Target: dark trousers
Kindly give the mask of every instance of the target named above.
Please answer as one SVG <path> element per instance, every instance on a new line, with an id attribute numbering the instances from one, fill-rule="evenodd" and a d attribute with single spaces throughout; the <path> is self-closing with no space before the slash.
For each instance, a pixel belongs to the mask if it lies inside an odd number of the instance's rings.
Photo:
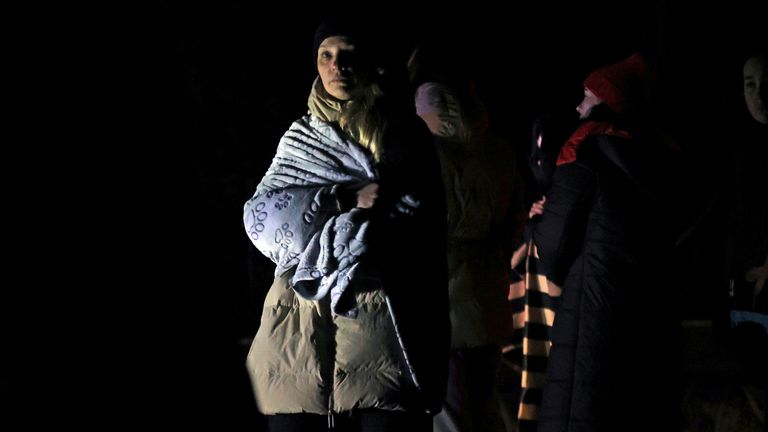
<path id="1" fill-rule="evenodd" d="M 269 432 L 310 432 L 321 431 L 350 432 L 432 432 L 432 415 L 425 413 L 381 410 L 375 409 L 366 409 L 334 414 L 332 424 L 328 416 L 315 414 L 278 414 L 266 416 Z"/>
<path id="2" fill-rule="evenodd" d="M 446 399 L 443 405 L 443 410 L 434 417 L 434 426 L 435 432 L 503 432 L 505 428 L 500 412 L 499 394 L 497 390 L 498 378 L 498 371 L 501 355 L 501 348 L 494 344 L 479 347 L 453 350 L 450 357 L 448 385 Z"/>

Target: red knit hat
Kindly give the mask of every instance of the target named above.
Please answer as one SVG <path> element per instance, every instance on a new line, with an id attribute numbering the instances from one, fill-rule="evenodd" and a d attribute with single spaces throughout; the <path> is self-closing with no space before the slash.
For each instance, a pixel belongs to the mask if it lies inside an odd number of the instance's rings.
<path id="1" fill-rule="evenodd" d="M 584 81 L 584 86 L 605 103 L 609 108 L 618 113 L 623 113 L 632 102 L 638 92 L 642 90 L 643 83 L 648 73 L 648 65 L 642 56 L 638 53 L 634 53 L 623 61 L 600 68 L 591 73 Z"/>

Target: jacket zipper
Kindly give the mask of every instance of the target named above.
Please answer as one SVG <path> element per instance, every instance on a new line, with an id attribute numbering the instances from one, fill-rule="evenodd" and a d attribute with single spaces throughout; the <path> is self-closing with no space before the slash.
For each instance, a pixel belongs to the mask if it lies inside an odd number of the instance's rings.
<path id="1" fill-rule="evenodd" d="M 333 401 L 335 366 L 335 331 L 329 297 L 327 297 L 321 301 L 321 306 L 324 312 L 327 313 L 327 345 L 328 363 L 324 368 L 325 372 L 324 377 L 328 391 L 327 415 L 328 429 L 335 429 L 335 421 L 333 409 Z"/>

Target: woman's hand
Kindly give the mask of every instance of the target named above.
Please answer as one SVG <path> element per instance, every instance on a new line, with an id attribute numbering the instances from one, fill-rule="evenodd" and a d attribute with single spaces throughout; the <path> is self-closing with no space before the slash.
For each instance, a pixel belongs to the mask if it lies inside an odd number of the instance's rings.
<path id="1" fill-rule="evenodd" d="M 543 197 L 541 200 L 534 202 L 529 212 L 529 219 L 532 218 L 537 215 L 541 215 L 543 213 L 546 197 Z"/>
<path id="2" fill-rule="evenodd" d="M 357 198 L 357 208 L 372 208 L 378 196 L 377 192 L 379 187 L 378 183 L 370 183 L 360 189 L 356 192 Z"/>

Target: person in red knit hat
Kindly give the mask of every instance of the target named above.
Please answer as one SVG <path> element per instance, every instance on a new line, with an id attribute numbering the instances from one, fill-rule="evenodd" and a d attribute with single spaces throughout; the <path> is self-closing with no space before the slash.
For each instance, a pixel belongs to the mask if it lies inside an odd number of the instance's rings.
<path id="1" fill-rule="evenodd" d="M 526 234 L 538 252 L 537 271 L 546 278 L 550 287 L 562 292 L 549 336 L 552 344 L 547 357 L 530 360 L 547 361 L 538 417 L 538 431 L 679 431 L 678 337 L 679 313 L 673 275 L 673 247 L 682 230 L 678 191 L 679 156 L 671 142 L 649 125 L 644 96 L 649 66 L 639 53 L 591 72 L 584 81 L 584 99 L 576 108 L 583 123 L 562 148 L 545 202 L 536 203 L 531 210 L 532 221 Z"/>
<path id="2" fill-rule="evenodd" d="M 639 98 L 638 92 L 642 91 L 643 85 L 648 75 L 648 66 L 645 60 L 639 53 L 635 53 L 623 61 L 600 68 L 588 75 L 584 82 L 585 92 L 588 91 L 614 111 L 618 113 L 625 113 L 631 104 L 637 102 Z"/>

